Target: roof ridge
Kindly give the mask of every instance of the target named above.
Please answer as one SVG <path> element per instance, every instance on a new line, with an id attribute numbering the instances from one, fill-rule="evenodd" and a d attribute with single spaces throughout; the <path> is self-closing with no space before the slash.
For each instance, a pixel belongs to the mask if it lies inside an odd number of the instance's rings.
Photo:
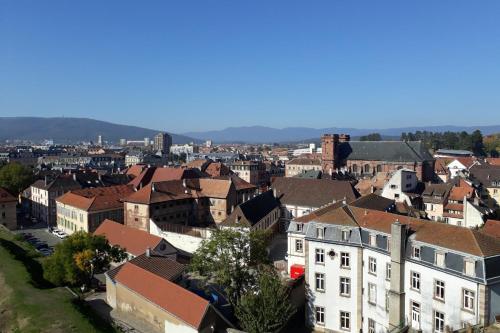
<path id="1" fill-rule="evenodd" d="M 358 227 L 362 227 L 361 226 L 354 216 L 353 212 L 351 210 L 349 205 L 346 205 L 342 206 L 343 210 L 347 213 L 358 226 Z"/>

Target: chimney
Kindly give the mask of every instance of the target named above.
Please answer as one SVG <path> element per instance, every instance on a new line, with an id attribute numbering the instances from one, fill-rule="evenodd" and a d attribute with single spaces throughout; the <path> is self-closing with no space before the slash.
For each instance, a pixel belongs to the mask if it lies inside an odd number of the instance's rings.
<path id="1" fill-rule="evenodd" d="M 350 140 L 350 135 L 348 134 L 340 134 L 339 138 L 339 142 L 341 143 L 345 142 L 349 142 Z"/>
<path id="2" fill-rule="evenodd" d="M 148 256 L 148 259 L 151 255 L 151 251 L 150 247 L 147 247 L 146 252 L 145 253 L 147 258 Z"/>
<path id="3" fill-rule="evenodd" d="M 391 233 L 390 242 L 391 272 L 389 298 L 389 328 L 392 329 L 399 326 L 401 322 L 405 319 L 404 312 L 404 270 L 405 250 L 405 246 L 407 230 L 407 226 L 396 220 L 391 226 Z"/>
<path id="4" fill-rule="evenodd" d="M 45 186 L 49 185 L 48 184 L 48 177 L 47 174 L 44 178 L 45 182 Z"/>

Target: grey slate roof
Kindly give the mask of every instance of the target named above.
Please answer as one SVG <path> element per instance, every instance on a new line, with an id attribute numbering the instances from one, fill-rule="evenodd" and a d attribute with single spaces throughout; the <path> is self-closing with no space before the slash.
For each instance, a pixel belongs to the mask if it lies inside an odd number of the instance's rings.
<path id="1" fill-rule="evenodd" d="M 340 159 L 357 160 L 371 160 L 378 161 L 401 162 L 420 162 L 432 160 L 433 158 L 429 152 L 420 141 L 407 142 L 399 141 L 350 141 L 350 142 L 339 143 L 339 155 Z"/>
<path id="2" fill-rule="evenodd" d="M 353 206 L 361 208 L 372 209 L 382 211 L 389 211 L 395 207 L 395 201 L 378 195 L 373 193 L 364 196 L 359 198 L 350 204 Z"/>
<path id="3" fill-rule="evenodd" d="M 340 201 L 345 198 L 348 203 L 357 198 L 357 194 L 350 182 L 324 179 L 310 179 L 290 177 L 280 177 L 275 179 L 271 185 L 276 197 L 282 205 L 294 205 L 306 207 L 314 207 L 318 208 L 336 201 Z"/>
<path id="4" fill-rule="evenodd" d="M 251 227 L 257 223 L 272 211 L 280 206 L 278 201 L 273 195 L 272 191 L 267 191 L 239 205 L 235 209 L 221 224 L 223 226 Z"/>
<path id="5" fill-rule="evenodd" d="M 500 187 L 500 166 L 494 166 L 484 164 L 486 165 L 476 165 L 470 168 L 470 173 L 473 179 L 477 181 L 485 187 Z"/>

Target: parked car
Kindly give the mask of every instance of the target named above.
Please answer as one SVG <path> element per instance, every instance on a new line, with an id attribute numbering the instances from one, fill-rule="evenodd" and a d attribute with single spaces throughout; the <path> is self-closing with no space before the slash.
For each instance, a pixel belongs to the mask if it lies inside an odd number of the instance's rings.
<path id="1" fill-rule="evenodd" d="M 22 237 L 26 240 L 30 239 L 34 237 L 31 233 L 22 233 Z"/>
<path id="2" fill-rule="evenodd" d="M 55 235 L 60 238 L 63 239 L 69 236 L 64 232 L 59 230 L 57 230 L 54 232 L 54 236 Z"/>
<path id="3" fill-rule="evenodd" d="M 45 256 L 49 256 L 53 254 L 53 251 L 51 249 L 47 248 L 41 248 L 43 249 L 38 249 L 38 250 L 41 254 Z"/>
<path id="4" fill-rule="evenodd" d="M 35 246 L 38 250 L 42 249 L 46 249 L 50 248 L 47 246 L 49 245 L 44 242 L 40 242 L 35 245 Z"/>

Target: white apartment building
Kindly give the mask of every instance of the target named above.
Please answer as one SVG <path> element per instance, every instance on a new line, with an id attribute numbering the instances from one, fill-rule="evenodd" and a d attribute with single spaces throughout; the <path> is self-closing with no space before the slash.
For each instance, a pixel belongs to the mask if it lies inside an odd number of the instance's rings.
<path id="1" fill-rule="evenodd" d="M 418 179 L 416 175 L 416 172 L 408 169 L 401 169 L 394 172 L 393 173 L 390 178 L 385 184 L 382 191 L 381 195 L 386 198 L 393 200 L 397 202 L 404 202 L 410 206 L 412 206 L 411 198 L 408 193 L 414 192 L 418 184 Z"/>
<path id="2" fill-rule="evenodd" d="M 346 205 L 333 204 L 306 216 L 292 220 L 288 230 L 288 269 L 290 273 L 299 271 L 302 265 L 306 284 L 306 321 L 315 331 L 334 332 L 398 332 L 402 329 L 410 328 L 416 332 L 445 332 L 448 328 L 452 331 L 471 325 L 487 325 L 494 322 L 496 314 L 500 313 L 500 241 L 474 230 Z"/>

